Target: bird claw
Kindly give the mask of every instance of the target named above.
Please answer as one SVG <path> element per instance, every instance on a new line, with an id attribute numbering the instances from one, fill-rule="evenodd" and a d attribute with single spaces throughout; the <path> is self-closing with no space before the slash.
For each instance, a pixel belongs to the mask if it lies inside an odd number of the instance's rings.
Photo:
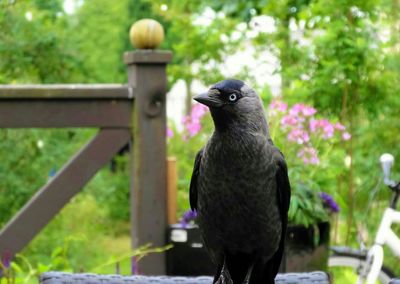
<path id="1" fill-rule="evenodd" d="M 250 283 L 250 279 L 253 271 L 254 265 L 255 263 L 253 262 L 250 266 L 248 270 L 245 278 L 243 284 L 248 284 Z"/>
<path id="2" fill-rule="evenodd" d="M 216 283 L 214 284 L 233 284 L 233 280 L 231 278 L 229 271 L 227 270 L 225 261 L 224 260 L 224 264 L 222 268 L 221 273 Z"/>
<path id="3" fill-rule="evenodd" d="M 215 284 L 233 284 L 233 282 L 230 276 L 229 272 L 222 271 L 220 276 Z"/>

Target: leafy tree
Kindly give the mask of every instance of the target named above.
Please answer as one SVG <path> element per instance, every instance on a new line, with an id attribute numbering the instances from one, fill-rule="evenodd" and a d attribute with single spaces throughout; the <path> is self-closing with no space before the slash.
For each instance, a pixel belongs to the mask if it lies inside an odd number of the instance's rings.
<path id="1" fill-rule="evenodd" d="M 310 96 L 316 105 L 336 115 L 347 125 L 352 136 L 346 148 L 350 163 L 348 171 L 344 174 L 343 178 L 347 179 L 348 195 L 347 217 L 348 233 L 345 240 L 349 239 L 353 221 L 355 204 L 356 178 L 355 167 L 360 165 L 356 155 L 358 134 L 357 130 L 364 119 L 374 119 L 384 100 L 391 93 L 386 80 L 389 74 L 385 70 L 384 64 L 385 58 L 378 47 L 380 43 L 376 36 L 376 31 L 373 25 L 377 18 L 378 7 L 375 1 L 342 1 L 340 5 L 334 5 L 325 1 L 315 1 L 311 7 L 315 28 L 323 30 L 322 35 L 314 37 L 314 59 L 309 75 L 312 79 L 308 84 Z"/>
<path id="2" fill-rule="evenodd" d="M 71 41 L 75 43 L 75 47 L 84 60 L 81 67 L 84 74 L 80 82 L 95 83 L 122 83 L 127 81 L 126 69 L 122 59 L 122 55 L 126 48 L 126 44 L 129 40 L 127 31 L 134 20 L 129 18 L 129 0 L 124 0 L 113 2 L 105 0 L 97 1 L 84 1 L 82 5 L 69 18 Z"/>
<path id="3" fill-rule="evenodd" d="M 44 83 L 67 82 L 73 81 L 75 76 L 79 77 L 79 70 L 80 58 L 64 31 L 67 25 L 61 5 L 62 1 L 52 1 L 52 5 L 47 1 L 11 2 L 3 1 L 0 11 L 0 25 L 1 29 L 0 38 L 0 82 L 5 83 L 15 82 L 24 83 L 36 83 L 40 82 Z"/>
<path id="4" fill-rule="evenodd" d="M 192 84 L 194 80 L 199 80 L 206 84 L 210 84 L 222 79 L 220 64 L 225 61 L 225 57 L 237 51 L 240 44 L 240 39 L 233 40 L 230 36 L 235 29 L 237 22 L 226 18 L 221 14 L 219 14 L 208 7 L 208 11 L 200 2 L 193 1 L 165 0 L 159 0 L 155 1 L 151 1 L 154 14 L 161 16 L 166 25 L 166 35 L 167 41 L 166 46 L 170 48 L 174 54 L 173 61 L 168 67 L 168 72 L 170 85 L 181 79 L 185 82 L 187 95 L 186 100 L 186 114 L 190 114 L 192 97 Z M 203 17 L 204 23 L 198 22 L 199 17 Z"/>

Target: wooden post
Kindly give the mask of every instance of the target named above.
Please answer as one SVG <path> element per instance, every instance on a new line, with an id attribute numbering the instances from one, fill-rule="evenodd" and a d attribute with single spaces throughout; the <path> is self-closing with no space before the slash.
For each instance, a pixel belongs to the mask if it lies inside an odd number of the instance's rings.
<path id="1" fill-rule="evenodd" d="M 177 221 L 177 178 L 178 180 L 177 173 L 177 168 L 176 163 L 177 161 L 175 157 L 168 157 L 167 160 L 167 214 L 168 224 L 175 224 Z"/>
<path id="2" fill-rule="evenodd" d="M 133 144 L 132 159 L 133 163 L 131 187 L 131 203 L 132 243 L 133 249 L 149 243 L 156 247 L 165 246 L 165 239 L 167 222 L 166 213 L 166 196 L 167 192 L 166 179 L 166 109 L 165 105 L 166 99 L 166 64 L 172 59 L 172 53 L 168 51 L 150 50 L 138 50 L 125 53 L 124 60 L 128 67 L 128 84 L 135 89 L 135 97 L 133 109 Z M 146 256 L 139 263 L 139 272 L 143 274 L 161 275 L 166 273 L 165 253 L 157 253 Z"/>

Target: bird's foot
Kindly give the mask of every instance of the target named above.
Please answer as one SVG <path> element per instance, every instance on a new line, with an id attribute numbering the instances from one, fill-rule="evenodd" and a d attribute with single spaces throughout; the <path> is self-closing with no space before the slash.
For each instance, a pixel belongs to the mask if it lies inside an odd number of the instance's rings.
<path id="1" fill-rule="evenodd" d="M 224 259 L 224 263 L 219 277 L 216 283 L 214 284 L 233 284 L 233 279 L 232 281 L 231 276 L 226 266 L 226 263 Z"/>
<path id="2" fill-rule="evenodd" d="M 217 281 L 216 284 L 233 284 L 233 282 L 230 275 L 228 271 L 224 272 L 225 271 L 222 271 L 220 276 Z"/>
<path id="3" fill-rule="evenodd" d="M 254 266 L 255 263 L 253 262 L 249 268 L 247 272 L 246 276 L 243 282 L 243 284 L 249 284 L 250 282 L 251 277 Z"/>

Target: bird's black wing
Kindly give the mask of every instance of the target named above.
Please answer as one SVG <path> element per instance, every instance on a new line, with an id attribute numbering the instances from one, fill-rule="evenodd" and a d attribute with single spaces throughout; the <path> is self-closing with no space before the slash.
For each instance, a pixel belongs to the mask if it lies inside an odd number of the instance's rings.
<path id="1" fill-rule="evenodd" d="M 276 179 L 278 188 L 278 194 L 280 209 L 281 216 L 284 217 L 283 219 L 287 222 L 287 216 L 290 204 L 291 192 L 290 184 L 288 176 L 288 171 L 287 167 L 286 162 L 283 155 L 279 149 L 275 148 L 274 151 L 275 162 L 277 167 L 276 175 Z"/>
<path id="2" fill-rule="evenodd" d="M 278 149 L 274 147 L 273 157 L 274 157 L 276 168 L 276 179 L 278 195 L 278 201 L 279 205 L 282 224 L 282 233 L 280 242 L 279 247 L 277 251 L 271 260 L 271 269 L 268 273 L 272 273 L 272 276 L 275 277 L 279 270 L 279 269 L 284 251 L 284 246 L 286 235 L 286 231 L 288 220 L 288 213 L 290 202 L 291 193 L 290 184 L 288 176 L 288 172 L 286 163 L 283 155 Z"/>
<path id="3" fill-rule="evenodd" d="M 201 160 L 203 153 L 203 149 L 201 149 L 197 154 L 195 158 L 194 167 L 191 179 L 190 185 L 189 196 L 190 204 L 192 211 L 197 210 L 197 201 L 198 197 L 197 192 L 197 181 L 199 173 L 200 166 Z"/>

